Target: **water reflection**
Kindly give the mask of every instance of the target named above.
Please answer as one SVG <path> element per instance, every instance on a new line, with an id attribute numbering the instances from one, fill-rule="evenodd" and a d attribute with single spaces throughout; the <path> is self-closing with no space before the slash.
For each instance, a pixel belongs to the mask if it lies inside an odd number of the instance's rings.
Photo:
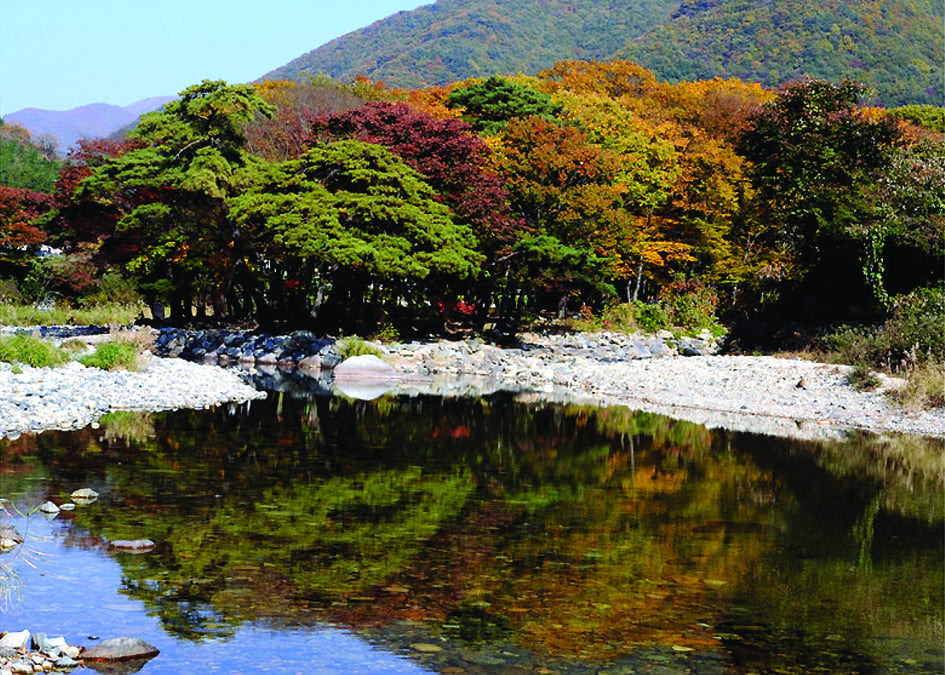
<path id="1" fill-rule="evenodd" d="M 3 496 L 25 501 L 63 498 L 77 487 L 92 487 L 102 495 L 96 503 L 61 516 L 52 531 L 51 560 L 73 552 L 117 566 L 121 574 L 97 592 L 122 595 L 155 619 L 177 650 L 232 643 L 255 629 L 342 626 L 441 672 L 533 672 L 541 666 L 564 672 L 640 672 L 663 666 L 682 672 L 941 672 L 943 627 L 943 475 L 940 445 L 920 439 L 856 435 L 844 443 L 821 445 L 724 432 L 625 409 L 542 404 L 501 393 L 479 399 L 384 397 L 370 401 L 282 394 L 244 409 L 113 416 L 98 429 L 27 437 L 0 445 Z M 30 595 L 25 615 L 51 633 L 70 608 L 41 609 L 40 595 Z M 139 556 L 106 552 L 106 541 L 141 538 L 159 542 L 154 552 Z M 162 668 L 163 653 L 146 671 Z M 86 592 L 79 602 L 100 604 Z"/>

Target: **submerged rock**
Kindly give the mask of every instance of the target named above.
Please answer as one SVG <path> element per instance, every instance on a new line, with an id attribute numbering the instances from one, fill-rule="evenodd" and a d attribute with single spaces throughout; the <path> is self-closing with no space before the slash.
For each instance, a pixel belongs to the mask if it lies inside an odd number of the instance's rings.
<path id="1" fill-rule="evenodd" d="M 136 540 L 114 540 L 109 543 L 109 548 L 113 550 L 118 550 L 136 553 L 142 553 L 152 550 L 156 545 L 154 541 L 147 539 L 140 539 Z"/>
<path id="2" fill-rule="evenodd" d="M 0 525 L 0 552 L 6 552 L 16 547 L 24 542 L 24 538 L 14 527 L 7 525 Z"/>

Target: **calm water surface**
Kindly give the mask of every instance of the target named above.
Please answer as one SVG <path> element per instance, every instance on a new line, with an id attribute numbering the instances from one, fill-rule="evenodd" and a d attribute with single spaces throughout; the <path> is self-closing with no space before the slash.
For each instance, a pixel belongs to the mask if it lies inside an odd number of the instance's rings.
<path id="1" fill-rule="evenodd" d="M 93 487 L 101 499 L 55 519 L 11 513 L 3 520 L 26 536 L 26 544 L 0 558 L 0 630 L 31 629 L 90 646 L 90 637 L 138 636 L 162 650 L 142 673 L 559 673 L 563 674 L 942 673 L 945 635 L 942 444 L 934 440 L 856 435 L 841 443 L 809 443 L 720 431 L 632 410 L 546 404 L 508 393 L 479 398 L 393 397 L 372 400 L 273 392 L 267 401 L 206 411 L 111 415 L 98 428 L 0 441 L 0 495 L 23 512 L 49 499 L 61 504 L 76 488 Z M 108 552 L 108 540 L 143 538 L 155 540 L 156 549 L 142 555 Z"/>

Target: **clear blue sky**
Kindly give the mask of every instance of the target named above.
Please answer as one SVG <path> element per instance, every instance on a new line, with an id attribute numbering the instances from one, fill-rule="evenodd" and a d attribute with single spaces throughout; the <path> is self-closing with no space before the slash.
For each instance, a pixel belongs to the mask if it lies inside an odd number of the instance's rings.
<path id="1" fill-rule="evenodd" d="M 411 10 L 434 0 L 0 0 L 0 114 L 5 115 L 27 107 L 63 110 L 99 101 L 123 106 L 151 96 L 172 95 L 204 79 L 221 79 L 232 83 L 249 82 L 332 39 L 402 10 Z"/>

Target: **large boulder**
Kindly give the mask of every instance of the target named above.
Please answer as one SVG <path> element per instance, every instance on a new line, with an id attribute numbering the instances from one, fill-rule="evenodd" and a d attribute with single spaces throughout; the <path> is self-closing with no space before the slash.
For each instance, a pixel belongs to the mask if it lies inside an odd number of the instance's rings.
<path id="1" fill-rule="evenodd" d="M 352 398 L 364 400 L 370 400 L 380 397 L 388 392 L 400 377 L 399 373 L 391 366 L 376 356 L 372 355 L 360 355 L 349 358 L 334 368 L 334 387 L 337 392 Z"/>
<path id="2" fill-rule="evenodd" d="M 85 661 L 122 661 L 152 658 L 158 654 L 160 650 L 139 638 L 120 637 L 105 640 L 86 650 L 80 656 Z"/>
<path id="3" fill-rule="evenodd" d="M 391 366 L 375 355 L 359 355 L 347 359 L 334 368 L 334 376 L 336 380 L 395 380 L 400 378 L 398 372 Z"/>

